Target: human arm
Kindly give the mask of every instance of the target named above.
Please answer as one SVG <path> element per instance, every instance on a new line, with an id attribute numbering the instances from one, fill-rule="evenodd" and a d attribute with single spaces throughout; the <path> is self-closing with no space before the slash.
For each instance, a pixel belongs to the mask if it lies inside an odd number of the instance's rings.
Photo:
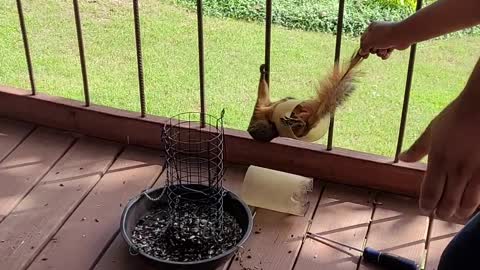
<path id="1" fill-rule="evenodd" d="M 361 55 L 366 57 L 370 53 L 375 53 L 385 59 L 389 56 L 390 52 L 395 49 L 399 50 L 403 50 L 407 48 L 412 44 L 420 42 L 453 32 L 474 26 L 480 23 L 480 1 L 476 0 L 439 0 L 434 3 L 422 9 L 405 19 L 399 22 L 375 22 L 371 24 L 361 38 Z"/>
<path id="2" fill-rule="evenodd" d="M 430 124 L 422 134 L 409 149 L 400 155 L 400 160 L 407 162 L 416 162 L 428 154 L 428 161 L 427 170 L 421 186 L 420 201 L 420 208 L 429 213 L 435 211 L 440 218 L 449 219 L 453 217 L 464 219 L 470 217 L 480 205 L 480 59 L 479 59 L 464 89 L 459 96 L 442 111 Z"/>

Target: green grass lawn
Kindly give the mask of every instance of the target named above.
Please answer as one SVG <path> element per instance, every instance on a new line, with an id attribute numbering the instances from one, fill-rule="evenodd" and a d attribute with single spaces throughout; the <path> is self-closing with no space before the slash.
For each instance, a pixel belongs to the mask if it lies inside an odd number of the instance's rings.
<path id="1" fill-rule="evenodd" d="M 149 114 L 168 116 L 186 111 L 199 110 L 199 99 L 196 15 L 164 2 L 145 0 L 140 2 L 147 110 Z M 255 100 L 259 65 L 263 63 L 264 41 L 264 27 L 260 24 L 209 18 L 205 18 L 205 55 L 207 111 L 218 115 L 222 108 L 226 108 L 226 127 L 246 130 Z M 93 103 L 139 112 L 138 89 L 133 20 L 130 0 L 89 1 L 80 1 L 89 81 Z M 388 62 L 371 57 L 363 65 L 366 74 L 362 79 L 357 90 L 346 105 L 337 112 L 333 145 L 392 157 L 396 146 L 409 52 L 397 52 Z M 42 1 L 24 0 L 24 6 L 38 91 L 83 101 L 82 81 L 73 13 L 71 1 Z M 405 147 L 411 144 L 429 122 L 462 88 L 476 60 L 479 37 L 464 37 L 419 44 L 407 125 Z M 331 69 L 333 64 L 335 38 L 331 35 L 288 30 L 275 27 L 272 34 L 271 88 L 274 99 L 289 96 L 304 98 L 313 95 L 315 82 Z M 28 75 L 14 1 L 0 0 L 0 84 L 29 89 Z M 344 39 L 342 59 L 351 55 L 358 43 L 357 39 Z"/>

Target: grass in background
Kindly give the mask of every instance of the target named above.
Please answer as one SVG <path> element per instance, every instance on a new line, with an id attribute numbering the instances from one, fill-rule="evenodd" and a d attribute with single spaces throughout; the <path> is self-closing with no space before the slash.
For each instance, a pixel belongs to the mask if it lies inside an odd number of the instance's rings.
<path id="1" fill-rule="evenodd" d="M 148 114 L 169 116 L 182 112 L 199 110 L 199 96 L 196 15 L 167 3 L 145 0 L 140 5 L 147 109 Z M 219 114 L 222 108 L 226 108 L 226 127 L 246 130 L 255 100 L 259 74 L 259 65 L 263 63 L 264 43 L 264 28 L 263 24 L 205 17 L 205 56 L 207 111 L 212 114 Z M 92 103 L 139 112 L 138 89 L 132 8 L 131 1 L 119 0 L 99 1 L 92 0 L 80 2 L 89 82 Z M 356 91 L 346 105 L 337 112 L 335 125 L 334 146 L 392 156 L 396 146 L 408 60 L 408 51 L 395 53 L 391 60 L 385 61 L 372 57 L 363 63 L 365 74 Z M 82 80 L 72 6 L 70 1 L 23 1 L 38 92 L 79 100 L 83 100 Z M 434 116 L 456 96 L 462 88 L 476 60 L 474 53 L 480 38 L 474 36 L 421 43 L 418 48 L 404 147 L 409 146 Z M 274 26 L 272 35 L 271 90 L 274 99 L 289 96 L 306 98 L 314 94 L 314 85 L 333 65 L 335 39 L 334 35 L 290 30 Z M 14 1 L 0 0 L 0 41 L 0 84 L 29 89 L 28 75 Z M 349 57 L 358 44 L 358 40 L 348 38 L 343 41 L 342 59 Z"/>

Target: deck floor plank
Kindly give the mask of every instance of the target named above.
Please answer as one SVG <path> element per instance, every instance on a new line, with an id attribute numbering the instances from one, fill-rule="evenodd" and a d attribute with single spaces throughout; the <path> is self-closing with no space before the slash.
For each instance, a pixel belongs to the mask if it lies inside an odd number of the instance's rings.
<path id="1" fill-rule="evenodd" d="M 78 270 L 91 269 L 98 257 L 118 233 L 122 211 L 130 198 L 135 196 L 155 183 L 162 169 L 163 161 L 158 152 L 150 151 L 142 148 L 130 147 L 123 152 L 81 204 L 69 218 L 53 238 L 56 241 L 50 241 L 28 269 L 32 270 L 51 269 L 61 269 Z"/>
<path id="2" fill-rule="evenodd" d="M 260 208 L 256 208 L 253 231 L 247 242 L 243 245 L 244 249 L 240 257 L 233 260 L 229 269 L 234 270 L 250 269 L 277 270 L 292 269 L 302 244 L 303 237 L 306 232 L 323 189 L 323 183 L 315 182 L 313 192 L 309 193 L 310 206 L 305 216 L 296 216 L 269 210 Z"/>
<path id="3" fill-rule="evenodd" d="M 423 259 L 425 247 L 428 225 L 428 216 L 421 215 L 418 205 L 418 201 L 410 198 L 388 194 L 382 194 L 377 199 L 378 203 L 376 207 L 370 229 L 367 236 L 366 246 L 385 252 L 387 252 L 413 260 L 420 264 Z M 362 260 L 359 269 L 376 269 L 374 266 L 367 264 Z"/>
<path id="4" fill-rule="evenodd" d="M 0 223 L 42 178 L 66 152 L 74 140 L 71 135 L 51 129 L 42 128 L 38 128 L 27 138 L 9 155 L 0 164 L 0 194 Z"/>
<path id="5" fill-rule="evenodd" d="M 121 148 L 121 145 L 99 140 L 86 138 L 77 141 L 67 153 L 27 196 L 22 200 L 12 212 L 0 225 L 0 265 L 5 269 L 25 269 L 46 244 L 99 180 L 113 162 Z"/>
<path id="6" fill-rule="evenodd" d="M 361 249 L 367 233 L 369 223 L 372 216 L 373 206 L 372 201 L 374 194 L 366 190 L 347 187 L 340 185 L 327 185 L 325 190 L 322 195 L 311 226 L 309 230 L 312 233 L 336 242 Z M 323 239 L 319 241 L 310 238 L 306 238 L 296 263 L 294 270 L 324 269 L 333 270 L 356 270 L 361 254 L 348 248 L 330 241 Z"/>
<path id="7" fill-rule="evenodd" d="M 105 253 L 93 269 L 98 270 L 135 270 L 139 269 L 146 270 L 154 270 L 155 268 L 148 264 L 138 256 L 133 256 L 129 254 L 128 247 L 120 234 L 119 233 Z M 246 172 L 246 168 L 242 166 L 229 166 L 225 174 L 224 187 L 237 194 L 240 191 L 241 183 Z"/>
<path id="8" fill-rule="evenodd" d="M 438 266 L 439 261 L 443 251 L 450 241 L 463 227 L 463 225 L 458 224 L 435 219 L 433 222 L 429 241 L 429 245 L 427 259 L 425 267 L 426 270 L 436 270 Z"/>
<path id="9" fill-rule="evenodd" d="M 16 148 L 35 127 L 35 126 L 29 123 L 11 120 L 6 118 L 0 117 L 0 161 L 2 161 L 10 152 Z"/>

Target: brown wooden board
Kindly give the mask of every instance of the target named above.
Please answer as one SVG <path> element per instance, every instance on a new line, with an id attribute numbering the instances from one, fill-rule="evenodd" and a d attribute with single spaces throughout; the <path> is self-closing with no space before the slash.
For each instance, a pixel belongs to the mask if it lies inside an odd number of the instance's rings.
<path id="1" fill-rule="evenodd" d="M 226 167 L 225 165 L 226 169 L 224 176 L 224 187 L 228 190 L 234 193 L 239 196 L 245 175 L 248 168 L 247 166 L 234 164 L 227 164 Z"/>
<path id="2" fill-rule="evenodd" d="M 100 181 L 65 223 L 48 244 L 36 258 L 28 269 L 36 270 L 45 269 L 59 269 L 78 270 L 91 269 L 98 257 L 118 233 L 122 212 L 129 199 L 137 195 L 142 191 L 152 186 L 158 177 L 162 169 L 163 161 L 159 152 L 129 146 L 119 157 Z"/>
<path id="3" fill-rule="evenodd" d="M 20 144 L 29 133 L 34 129 L 34 125 L 28 123 L 17 121 L 12 120 L 5 118 L 0 117 L 0 161 L 2 161 L 16 146 Z"/>
<path id="4" fill-rule="evenodd" d="M 431 232 L 429 240 L 429 244 L 427 258 L 425 268 L 427 270 L 436 270 L 441 256 L 443 251 L 448 244 L 451 240 L 463 227 L 463 225 L 457 224 L 435 219 L 432 225 Z"/>
<path id="5" fill-rule="evenodd" d="M 139 256 L 133 256 L 129 254 L 128 247 L 120 234 L 118 234 L 115 239 L 93 269 L 98 270 L 102 269 L 115 270 L 135 270 L 139 269 L 146 270 L 152 270 L 156 269 L 149 265 Z M 239 166 L 229 166 L 225 174 L 225 179 L 224 184 L 227 189 L 235 193 L 238 192 L 240 187 L 239 182 L 241 183 L 246 172 L 246 168 Z"/>
<path id="6" fill-rule="evenodd" d="M 225 128 L 226 161 L 246 165 L 253 165 L 268 168 L 345 184 L 372 188 L 410 196 L 418 196 L 426 165 L 419 163 L 394 163 L 391 158 L 337 148 L 327 152 L 325 145 L 308 143 L 284 138 L 278 138 L 269 143 L 263 143 L 253 140 L 247 132 Z M 28 91 L 7 87 L 0 86 L 0 115 L 57 128 L 69 130 L 88 135 L 124 143 L 146 146 L 157 147 L 161 146 L 160 136 L 163 125 L 168 122 L 166 118 L 154 116 L 149 116 L 142 118 L 137 113 L 94 105 L 86 108 L 81 102 L 42 94 L 31 96 Z"/>
<path id="7" fill-rule="evenodd" d="M 243 246 L 244 248 L 240 257 L 233 260 L 229 269 L 233 270 L 254 269 L 273 270 L 292 269 L 302 244 L 303 237 L 306 232 L 323 188 L 323 184 L 319 182 L 315 182 L 313 192 L 309 192 L 309 198 L 310 206 L 305 216 L 296 216 L 264 209 L 260 208 L 256 208 L 253 231 L 251 236 Z"/>
<path id="8" fill-rule="evenodd" d="M 15 149 L 0 165 L 0 223 L 55 164 L 68 149 L 74 140 L 72 136 L 59 131 L 43 128 L 38 128 Z"/>
<path id="9" fill-rule="evenodd" d="M 12 212 L 0 225 L 0 264 L 3 269 L 25 269 L 44 246 L 95 185 L 110 166 L 121 149 L 120 145 L 94 139 L 83 138 L 78 141 L 29 194 L 22 200 Z"/>
<path id="10" fill-rule="evenodd" d="M 413 260 L 419 264 L 423 261 L 428 225 L 428 217 L 420 214 L 417 200 L 388 194 L 382 194 L 377 199 L 378 203 L 376 207 L 367 237 L 366 246 L 379 250 L 383 252 L 387 252 Z M 359 269 L 377 269 L 371 265 L 366 264 L 363 259 Z"/>
<path id="11" fill-rule="evenodd" d="M 374 194 L 366 190 L 351 188 L 339 185 L 327 185 L 325 190 L 322 195 L 309 231 L 312 233 L 321 236 L 320 241 L 315 240 L 310 237 L 306 238 L 298 258 L 294 270 L 300 270 L 323 269 L 334 270 L 356 270 L 361 253 L 352 250 L 341 244 L 362 249 L 372 215 L 373 207 L 372 203 Z"/>

